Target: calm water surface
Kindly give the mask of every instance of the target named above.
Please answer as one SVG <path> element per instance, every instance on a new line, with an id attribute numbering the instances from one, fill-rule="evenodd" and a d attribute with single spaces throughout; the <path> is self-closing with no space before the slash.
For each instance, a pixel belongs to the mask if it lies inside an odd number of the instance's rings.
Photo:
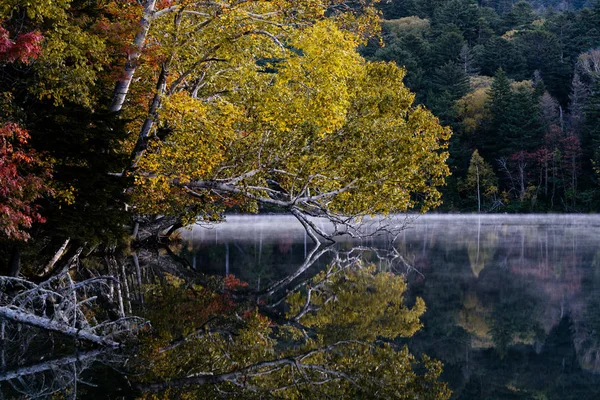
<path id="1" fill-rule="evenodd" d="M 549 215 L 545 216 L 517 215 L 483 216 L 429 215 L 420 217 L 398 236 L 392 244 L 390 237 L 376 237 L 361 241 L 341 238 L 334 247 L 341 252 L 360 247 L 366 259 L 376 264 L 378 268 L 405 274 L 409 283 L 409 298 L 422 297 L 429 308 L 423 319 L 423 329 L 407 342 L 414 354 L 424 353 L 444 361 L 444 378 L 451 386 L 456 399 L 540 399 L 551 398 L 600 399 L 600 217 L 587 215 Z M 197 227 L 182 232 L 184 242 L 180 253 L 197 269 L 212 274 L 233 274 L 259 288 L 298 269 L 310 255 L 314 245 L 299 223 L 287 216 L 230 216 L 226 222 L 212 229 Z M 325 267 L 333 253 L 325 253 L 313 263 L 306 273 Z"/>
<path id="2" fill-rule="evenodd" d="M 286 216 L 230 216 L 225 223 L 209 229 L 198 226 L 181 232 L 182 242 L 177 251 L 193 268 L 206 274 L 235 275 L 259 290 L 291 274 L 299 281 L 323 268 L 337 255 L 352 252 L 375 264 L 378 269 L 404 275 L 409 283 L 408 303 L 420 297 L 426 301 L 427 311 L 422 319 L 423 327 L 413 338 L 404 339 L 413 354 L 426 354 L 444 362 L 443 377 L 458 399 L 600 399 L 600 216 L 574 215 L 521 216 L 517 215 L 479 216 L 429 215 L 420 217 L 397 237 L 381 236 L 360 241 L 341 238 L 334 246 L 317 250 L 295 218 Z M 58 388 L 68 387 L 72 397 L 80 397 L 76 388 L 86 386 L 86 398 L 129 398 L 137 395 L 124 372 L 128 354 L 100 356 L 90 352 L 76 355 L 77 362 L 60 364 L 43 362 L 57 354 L 40 356 L 59 344 L 52 342 L 29 344 L 29 353 L 12 349 L 20 360 L 0 360 L 3 365 L 13 363 L 20 368 L 0 372 L 0 399 L 49 395 Z M 156 260 L 140 257 L 142 278 L 151 279 L 152 263 L 159 263 L 163 270 L 180 268 L 164 255 L 155 254 Z M 139 285 L 132 279 L 129 285 L 133 293 Z M 87 367 L 83 375 L 70 369 Z"/>

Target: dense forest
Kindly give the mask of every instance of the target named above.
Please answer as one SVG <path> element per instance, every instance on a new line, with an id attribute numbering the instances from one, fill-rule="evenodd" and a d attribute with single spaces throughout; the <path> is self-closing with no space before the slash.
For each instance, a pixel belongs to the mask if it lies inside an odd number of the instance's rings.
<path id="1" fill-rule="evenodd" d="M 275 5 L 279 11 L 263 16 L 265 4 L 223 3 L 222 7 L 162 1 L 145 3 L 104 1 L 6 2 L 0 10 L 1 159 L 0 228 L 6 245 L 1 258 L 18 260 L 21 242 L 31 237 L 44 248 L 49 239 L 57 247 L 68 237 L 78 243 L 113 243 L 122 237 L 124 228 L 147 224 L 157 215 L 170 217 L 152 227 L 181 226 L 197 217 L 208 222 L 221 219 L 225 212 L 255 212 L 261 210 L 292 213 L 320 239 L 332 237 L 309 223 L 309 217 L 324 217 L 337 225 L 336 233 L 347 232 L 356 217 L 405 211 L 594 212 L 599 195 L 596 169 L 600 161 L 598 121 L 600 53 L 599 2 L 586 3 L 437 1 L 334 1 L 293 7 L 282 0 Z"/>
<path id="2" fill-rule="evenodd" d="M 449 163 L 452 173 L 444 192 L 443 211 L 552 212 L 582 212 L 597 211 L 599 191 L 597 169 L 599 160 L 600 57 L 600 2 L 532 1 L 528 2 L 455 0 L 439 1 L 394 0 L 381 3 L 384 17 L 382 41 L 373 40 L 361 51 L 368 59 L 393 61 L 407 69 L 406 85 L 417 94 L 417 102 L 424 104 L 444 123 L 452 127 Z"/>
<path id="3" fill-rule="evenodd" d="M 150 224 L 151 236 L 171 225 L 171 232 L 195 220 L 220 221 L 226 211 L 255 212 L 263 208 L 295 215 L 316 240 L 330 240 L 335 233 L 358 233 L 352 223 L 362 216 L 413 210 L 425 211 L 441 204 L 440 188 L 448 175 L 446 143 L 451 133 L 427 108 L 414 103 L 415 95 L 404 86 L 405 71 L 392 62 L 367 62 L 356 49 L 380 33 L 380 13 L 371 1 L 349 2 L 231 1 L 211 4 L 183 1 L 66 1 L 48 3 L 42 0 L 31 2 L 10 1 L 2 5 L 0 34 L 1 150 L 0 232 L 11 246 L 12 268 L 18 271 L 20 244 L 31 237 L 36 244 L 58 246 L 70 237 L 72 246 L 120 241 L 125 227 L 137 237 Z M 311 222 L 310 217 L 322 217 L 337 225 L 334 234 L 326 233 Z"/>

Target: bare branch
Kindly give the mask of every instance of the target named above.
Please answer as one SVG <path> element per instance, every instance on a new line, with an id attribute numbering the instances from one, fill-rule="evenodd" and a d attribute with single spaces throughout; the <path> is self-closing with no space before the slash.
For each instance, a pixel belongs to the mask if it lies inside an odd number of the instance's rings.
<path id="1" fill-rule="evenodd" d="M 19 323 L 40 328 L 45 330 L 59 333 L 96 344 L 116 348 L 120 346 L 119 342 L 112 341 L 86 331 L 53 321 L 47 318 L 43 318 L 8 307 L 0 307 L 0 317 Z"/>

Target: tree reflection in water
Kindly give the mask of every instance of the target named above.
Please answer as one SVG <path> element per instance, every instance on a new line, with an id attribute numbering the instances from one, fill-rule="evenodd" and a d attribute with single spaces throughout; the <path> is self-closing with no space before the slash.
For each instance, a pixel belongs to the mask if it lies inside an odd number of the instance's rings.
<path id="1" fill-rule="evenodd" d="M 389 271 L 394 268 L 404 268 L 402 256 L 396 252 L 388 254 L 365 247 L 340 250 L 333 247 L 316 246 L 308 251 L 305 260 L 281 275 L 263 281 L 262 287 L 252 287 L 232 275 L 218 277 L 201 273 L 171 248 L 154 252 L 140 250 L 126 262 L 104 259 L 103 269 L 118 278 L 118 286 L 104 285 L 103 296 L 116 296 L 113 307 L 117 321 L 132 311 L 150 320 L 153 329 L 144 330 L 120 352 L 109 352 L 67 339 L 62 335 L 16 325 L 10 327 L 26 334 L 14 335 L 4 343 L 4 354 L 24 351 L 30 357 L 18 359 L 0 372 L 0 386 L 3 392 L 30 397 L 43 397 L 59 393 L 68 398 L 99 396 L 103 384 L 99 365 L 109 365 L 127 377 L 113 391 L 116 396 L 129 393 L 132 386 L 141 397 L 187 398 L 353 398 L 358 397 L 447 399 L 451 393 L 440 379 L 442 364 L 425 356 L 414 358 L 405 345 L 394 340 L 400 337 L 409 338 L 420 329 L 425 306 L 421 299 L 405 303 L 406 282 L 403 277 Z M 45 353 L 40 350 L 49 340 L 61 344 Z M 93 319 L 101 315 L 100 309 L 89 309 L 87 316 Z M 365 258 L 365 254 L 378 259 L 379 268 Z M 81 302 L 93 297 L 91 292 L 81 297 Z M 100 272 L 98 263 L 90 271 Z"/>
<path id="2" fill-rule="evenodd" d="M 201 398 L 400 397 L 449 397 L 446 381 L 456 399 L 509 398 L 583 399 L 600 397 L 598 314 L 600 299 L 600 281 L 597 242 L 600 226 L 587 218 L 576 222 L 506 218 L 430 217 L 404 232 L 393 245 L 373 238 L 358 242 L 342 241 L 331 247 L 312 247 L 299 231 L 282 235 L 265 230 L 249 234 L 238 227 L 231 230 L 240 235 L 232 239 L 219 230 L 205 231 L 209 239 L 188 241 L 184 231 L 182 244 L 156 251 L 140 250 L 125 264 L 112 262 L 85 268 L 102 273 L 109 271 L 129 285 L 122 290 L 124 312 L 131 310 L 152 320 L 153 328 L 139 336 L 126 365 L 118 368 L 126 373 L 117 394 L 133 387 L 141 397 Z M 22 386 L 16 375 L 28 373 L 34 382 L 48 381 L 47 356 L 43 360 L 30 356 L 1 371 L 12 380 L 0 382 L 3 393 L 9 388 L 14 396 Z M 82 374 L 76 393 L 92 398 L 94 391 L 80 381 L 105 386 L 96 364 Z M 39 357 L 40 333 L 22 349 Z M 70 353 L 52 354 L 58 365 L 68 365 Z M 65 366 L 56 382 L 68 382 Z M 58 391 L 72 396 L 73 384 Z M 440 364 L 422 355 L 426 354 L 444 363 L 443 373 Z M 272 231 L 286 228 L 272 223 Z M 226 266 L 235 276 L 225 276 Z M 20 344 L 9 351 L 17 355 Z"/>
<path id="3" fill-rule="evenodd" d="M 404 273 L 409 283 L 405 296 L 407 303 L 412 305 L 418 296 L 425 300 L 427 311 L 421 318 L 423 327 L 409 339 L 395 342 L 407 344 L 414 355 L 426 354 L 444 362 L 444 370 L 441 379 L 449 383 L 454 398 L 469 399 L 492 398 L 538 398 L 559 399 L 600 398 L 600 322 L 600 260 L 597 238 L 600 234 L 600 217 L 587 215 L 511 216 L 433 216 L 423 216 L 407 230 L 403 231 L 391 248 L 387 240 L 339 241 L 336 248 L 348 250 L 357 245 L 389 250 L 378 254 L 401 255 L 390 263 L 371 251 L 363 251 L 363 257 L 383 271 Z M 229 241 L 231 271 L 255 288 L 260 283 L 261 288 L 293 271 L 305 251 L 302 231 L 295 232 L 295 239 L 287 253 L 281 252 L 278 245 L 279 231 L 294 231 L 282 217 L 262 217 L 259 221 L 237 216 L 234 224 L 212 231 L 194 231 L 194 241 L 188 234 L 180 253 L 185 257 L 195 258 L 199 267 L 214 273 L 223 273 L 223 244 Z M 329 256 L 324 255 L 311 268 L 325 268 Z"/>
<path id="4" fill-rule="evenodd" d="M 169 273 L 163 275 L 163 283 L 148 286 L 147 299 L 148 318 L 153 322 L 154 330 L 142 339 L 143 346 L 138 360 L 142 367 L 150 365 L 148 372 L 139 377 L 139 388 L 146 393 L 159 392 L 165 397 L 246 398 L 354 398 L 358 397 L 446 399 L 451 393 L 438 378 L 442 370 L 440 363 L 425 356 L 419 361 L 409 353 L 408 348 L 394 342 L 397 337 L 410 337 L 421 327 L 420 318 L 425 310 L 424 302 L 418 298 L 411 307 L 404 302 L 406 283 L 402 276 L 380 270 L 364 260 L 365 248 L 340 251 L 331 247 L 321 248 L 316 246 L 300 266 L 282 278 L 274 280 L 263 289 L 251 288 L 244 282 L 230 275 L 222 279 L 187 279 L 187 273 L 176 276 Z M 325 253 L 329 261 L 324 269 L 306 274 Z"/>

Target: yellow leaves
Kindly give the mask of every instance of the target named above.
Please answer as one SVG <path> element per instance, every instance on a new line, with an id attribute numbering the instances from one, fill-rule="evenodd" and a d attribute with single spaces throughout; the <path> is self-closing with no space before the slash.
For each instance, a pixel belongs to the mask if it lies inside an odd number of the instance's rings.
<path id="1" fill-rule="evenodd" d="M 180 286 L 186 282 L 182 279 L 172 274 L 166 273 L 165 272 L 164 276 L 166 283 L 176 288 L 182 287 Z"/>
<path id="2" fill-rule="evenodd" d="M 347 195 L 338 196 L 331 205 L 336 211 L 353 214 L 372 214 L 404 211 L 416 204 L 412 197 L 416 193 L 422 193 L 426 200 L 420 205 L 424 208 L 436 205 L 440 197 L 436 187 L 443 184 L 450 170 L 443 164 L 448 155 L 444 150 L 451 131 L 441 126 L 436 118 L 428 111 L 421 107 L 412 108 L 414 97 L 403 84 L 404 71 L 393 64 L 379 63 L 368 63 L 361 79 L 357 78 L 351 111 L 343 130 L 344 134 L 331 144 L 329 151 L 338 151 L 339 168 L 347 175 L 355 177 L 362 183 Z"/>
<path id="3" fill-rule="evenodd" d="M 29 0 L 25 2 L 21 0 L 3 0 L 0 4 L 0 19 L 8 19 L 19 9 L 24 10 L 29 18 L 36 22 L 42 22 L 46 20 L 59 20 L 66 17 L 65 11 L 69 6 L 72 0 Z"/>
<path id="4" fill-rule="evenodd" d="M 361 340 L 373 340 L 378 337 L 394 338 L 398 336 L 411 337 L 421 326 L 419 318 L 425 311 L 425 302 L 418 297 L 413 308 L 406 307 L 403 302 L 406 283 L 402 277 L 389 273 L 377 273 L 374 267 L 359 267 L 339 272 L 330 277 L 321 274 L 316 277 L 313 286 L 318 289 L 314 290 L 311 297 L 311 306 L 315 311 L 304 315 L 300 321 L 303 325 L 314 328 L 330 340 L 343 340 L 350 337 Z M 290 309 L 288 317 L 297 314 L 307 298 L 296 293 L 289 297 L 288 302 Z"/>
<path id="5" fill-rule="evenodd" d="M 456 102 L 456 108 L 459 116 L 462 120 L 463 130 L 468 133 L 473 133 L 478 129 L 485 117 L 486 111 L 486 104 L 488 100 L 488 87 L 482 87 L 471 92 L 464 96 Z"/>
<path id="6" fill-rule="evenodd" d="M 70 205 L 74 205 L 76 196 L 76 191 L 73 186 L 63 187 L 56 185 L 53 189 L 53 197 L 58 200 L 61 204 Z"/>
<path id="7" fill-rule="evenodd" d="M 40 57 L 34 65 L 38 80 L 36 85 L 32 85 L 30 91 L 39 98 L 51 98 L 55 105 L 61 105 L 66 101 L 90 107 L 94 104 L 93 90 L 99 72 L 103 67 L 102 63 L 106 61 L 104 52 L 105 44 L 100 38 L 83 30 L 79 27 L 62 22 L 64 24 L 57 23 L 53 30 L 44 34 L 43 50 Z"/>
<path id="8" fill-rule="evenodd" d="M 226 101 L 218 100 L 211 102 L 203 102 L 192 98 L 183 92 L 165 99 L 159 122 L 160 128 L 168 131 L 168 140 L 152 140 L 145 155 L 140 161 L 135 183 L 137 187 L 134 196 L 142 210 L 166 213 L 180 212 L 191 200 L 184 190 L 173 185 L 173 181 L 186 182 L 210 178 L 213 169 L 225 161 L 229 143 L 237 137 L 237 125 L 243 120 L 242 109 Z"/>
<path id="9" fill-rule="evenodd" d="M 355 51 L 369 27 L 366 21 L 378 16 L 370 10 L 363 15 L 333 12 L 333 16 L 288 29 L 283 29 L 289 18 L 299 20 L 305 15 L 319 15 L 320 1 L 294 2 L 295 18 L 287 13 L 288 0 L 228 4 L 225 10 L 197 8 L 210 17 L 189 14 L 179 28 L 178 37 L 186 37 L 185 45 L 174 39 L 164 50 L 173 57 L 171 85 L 183 76 L 181 89 L 164 98 L 160 118 L 159 141 L 155 142 L 140 164 L 138 179 L 142 202 L 157 212 L 163 207 L 173 210 L 192 204 L 192 199 L 171 182 L 231 178 L 255 169 L 260 171 L 238 183 L 243 197 L 268 196 L 268 181 L 274 181 L 291 197 L 306 193 L 313 195 L 341 191 L 338 195 L 324 196 L 319 201 L 334 212 L 356 216 L 402 212 L 418 205 L 423 211 L 440 203 L 438 188 L 448 174 L 446 144 L 450 134 L 428 110 L 413 106 L 414 96 L 402 83 L 406 72 L 392 63 L 368 63 Z M 166 18 L 154 27 L 156 36 L 164 42 L 166 35 L 160 36 L 159 27 L 174 32 Z M 204 20 L 212 21 L 200 31 L 191 30 Z M 219 61 L 197 62 L 209 57 Z M 144 73 L 157 74 L 141 67 Z"/>
<path id="10" fill-rule="evenodd" d="M 284 62 L 273 64 L 273 68 L 278 70 L 273 82 L 261 95 L 261 101 L 257 110 L 259 119 L 279 132 L 289 132 L 296 129 L 301 125 L 309 125 L 320 135 L 328 134 L 342 127 L 350 100 L 349 79 L 360 71 L 363 61 L 355 50 L 358 43 L 354 34 L 340 31 L 332 21 L 324 20 L 308 28 L 294 33 L 289 40 L 289 46 L 295 51 L 290 51 L 287 58 Z"/>

